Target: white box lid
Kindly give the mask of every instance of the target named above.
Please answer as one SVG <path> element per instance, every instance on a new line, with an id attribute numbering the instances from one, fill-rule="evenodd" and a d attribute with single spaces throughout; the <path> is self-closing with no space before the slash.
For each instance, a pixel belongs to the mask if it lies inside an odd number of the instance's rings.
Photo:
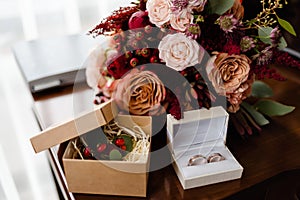
<path id="1" fill-rule="evenodd" d="M 225 145 L 227 133 L 228 119 L 229 115 L 223 107 L 219 106 L 217 107 L 213 107 L 209 109 L 201 109 L 184 112 L 183 119 L 177 120 L 170 114 L 167 115 L 167 127 L 168 137 L 170 144 L 172 150 L 173 148 L 173 152 L 176 156 L 176 152 L 181 152 L 190 148 L 195 148 L 195 146 L 220 145 Z"/>

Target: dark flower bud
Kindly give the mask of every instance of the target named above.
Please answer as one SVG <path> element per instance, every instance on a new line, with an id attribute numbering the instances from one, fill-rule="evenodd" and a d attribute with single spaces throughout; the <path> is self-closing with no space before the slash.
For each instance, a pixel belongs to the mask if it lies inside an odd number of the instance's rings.
<path id="1" fill-rule="evenodd" d="M 128 24 L 129 28 L 129 29 L 133 29 L 140 28 L 144 27 L 150 24 L 148 16 L 148 13 L 144 11 L 138 11 L 134 13 L 133 13 L 129 20 Z"/>

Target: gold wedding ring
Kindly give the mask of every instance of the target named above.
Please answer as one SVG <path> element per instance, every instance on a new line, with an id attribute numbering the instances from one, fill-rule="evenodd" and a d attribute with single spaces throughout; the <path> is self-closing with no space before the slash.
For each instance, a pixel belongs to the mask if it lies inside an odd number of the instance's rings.
<path id="1" fill-rule="evenodd" d="M 207 160 L 203 155 L 199 154 L 197 155 L 196 155 L 190 158 L 188 164 L 188 166 L 200 165 L 208 163 L 207 162 Z"/>
<path id="2" fill-rule="evenodd" d="M 207 160 L 209 163 L 214 162 L 218 162 L 226 159 L 219 153 L 214 153 L 210 155 L 207 159 Z"/>
<path id="3" fill-rule="evenodd" d="M 200 154 L 195 155 L 190 158 L 188 162 L 188 165 L 186 166 L 202 165 L 207 163 L 218 162 L 226 159 L 225 158 L 224 156 L 223 156 L 219 153 L 214 153 L 212 154 L 207 158 Z"/>

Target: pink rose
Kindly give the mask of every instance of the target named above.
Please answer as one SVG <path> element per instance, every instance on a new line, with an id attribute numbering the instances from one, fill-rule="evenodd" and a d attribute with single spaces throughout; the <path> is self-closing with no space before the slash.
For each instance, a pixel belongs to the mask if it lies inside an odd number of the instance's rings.
<path id="1" fill-rule="evenodd" d="M 193 15 L 187 10 L 189 9 L 184 9 L 179 12 L 180 13 L 175 13 L 171 14 L 170 20 L 170 24 L 173 29 L 183 32 L 187 29 L 187 25 L 191 23 L 192 23 L 193 19 Z"/>
<path id="2" fill-rule="evenodd" d="M 194 6 L 205 5 L 207 0 L 189 0 L 189 6 Z"/>
<path id="3" fill-rule="evenodd" d="M 143 11 L 138 11 L 133 14 L 132 15 L 130 18 L 128 23 L 129 29 L 133 29 L 140 28 L 144 27 L 150 24 L 149 21 L 148 15 L 147 12 Z"/>
<path id="4" fill-rule="evenodd" d="M 207 0 L 189 0 L 189 4 L 188 7 L 193 9 L 197 11 L 198 12 L 202 12 L 207 2 Z"/>
<path id="5" fill-rule="evenodd" d="M 169 22 L 170 18 L 170 12 L 171 14 L 170 7 L 170 6 L 167 0 L 148 0 L 146 6 L 147 9 L 150 22 L 154 24 L 158 27 L 160 27 L 166 23 Z"/>
<path id="6" fill-rule="evenodd" d="M 177 71 L 181 71 L 185 69 L 186 67 L 193 66 L 201 62 L 202 59 L 204 55 L 204 50 L 195 40 L 188 38 L 185 34 L 181 33 L 177 33 L 175 34 L 170 34 L 164 37 L 161 41 L 158 47 L 159 51 L 159 57 L 165 62 L 168 67 L 172 68 Z"/>

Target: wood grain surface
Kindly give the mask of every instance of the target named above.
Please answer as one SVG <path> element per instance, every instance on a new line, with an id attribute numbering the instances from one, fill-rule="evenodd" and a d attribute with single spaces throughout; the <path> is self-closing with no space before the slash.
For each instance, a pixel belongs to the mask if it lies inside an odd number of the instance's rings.
<path id="1" fill-rule="evenodd" d="M 187 190 L 183 190 L 171 165 L 155 171 L 151 172 L 149 177 L 147 198 L 152 199 L 222 199 L 265 180 L 282 172 L 289 170 L 300 168 L 300 159 L 299 155 L 300 149 L 300 127 L 299 123 L 300 115 L 300 92 L 299 88 L 300 84 L 300 71 L 296 69 L 277 67 L 281 73 L 285 75 L 289 80 L 280 82 L 270 80 L 266 81 L 274 90 L 274 99 L 285 104 L 297 107 L 293 112 L 285 116 L 272 118 L 269 125 L 264 126 L 260 133 L 252 135 L 245 140 L 233 132 L 228 132 L 227 145 L 236 158 L 244 168 L 244 172 L 241 179 Z M 46 127 L 56 124 L 75 115 L 81 111 L 91 107 L 93 93 L 86 85 L 82 84 L 76 86 L 75 90 L 71 87 L 60 89 L 51 93 L 35 95 L 35 108 L 41 123 Z M 109 196 L 101 195 L 94 195 L 74 194 L 75 199 L 126 199 L 126 197 Z M 157 149 L 165 140 L 165 135 L 162 133 L 153 138 L 160 141 L 153 141 Z M 152 162 L 156 162 L 156 158 L 152 158 Z"/>

